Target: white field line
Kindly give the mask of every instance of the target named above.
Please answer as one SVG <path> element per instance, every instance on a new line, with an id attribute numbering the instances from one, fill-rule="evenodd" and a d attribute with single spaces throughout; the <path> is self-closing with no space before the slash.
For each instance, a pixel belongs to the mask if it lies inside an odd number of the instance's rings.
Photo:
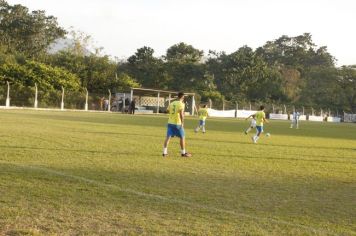
<path id="1" fill-rule="evenodd" d="M 296 228 L 300 228 L 305 230 L 309 232 L 318 233 L 325 235 L 339 235 L 332 232 L 328 232 L 322 229 L 316 228 L 309 226 L 290 222 L 278 219 L 269 218 L 265 217 L 260 217 L 228 210 L 208 206 L 183 200 L 173 198 L 160 195 L 152 194 L 139 191 L 127 188 L 123 188 L 115 185 L 102 183 L 102 182 L 90 179 L 80 176 L 73 175 L 43 167 L 27 165 L 16 163 L 1 161 L 0 159 L 0 163 L 13 165 L 21 168 L 39 171 L 54 175 L 60 176 L 73 179 L 106 188 L 113 189 L 123 192 L 131 194 L 148 198 L 157 199 L 171 203 L 175 203 L 196 208 L 204 209 L 205 210 L 227 214 L 239 217 L 242 217 L 260 221 L 271 222 L 278 224 L 290 226 Z"/>

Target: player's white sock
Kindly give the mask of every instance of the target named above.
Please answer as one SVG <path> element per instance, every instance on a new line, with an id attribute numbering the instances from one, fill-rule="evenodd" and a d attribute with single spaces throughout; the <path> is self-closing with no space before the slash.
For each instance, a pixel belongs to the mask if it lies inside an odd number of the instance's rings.
<path id="1" fill-rule="evenodd" d="M 250 127 L 244 132 L 248 133 L 251 129 Z"/>
<path id="2" fill-rule="evenodd" d="M 205 133 L 206 132 L 205 127 L 204 125 L 202 129 L 203 133 Z"/>
<path id="3" fill-rule="evenodd" d="M 185 149 L 182 149 L 181 152 L 181 154 L 185 154 L 186 153 Z"/>
<path id="4" fill-rule="evenodd" d="M 255 141 L 256 143 L 259 138 L 259 136 L 255 136 L 254 140 L 255 138 Z"/>
<path id="5" fill-rule="evenodd" d="M 164 148 L 163 150 L 163 154 L 168 154 L 168 148 Z"/>

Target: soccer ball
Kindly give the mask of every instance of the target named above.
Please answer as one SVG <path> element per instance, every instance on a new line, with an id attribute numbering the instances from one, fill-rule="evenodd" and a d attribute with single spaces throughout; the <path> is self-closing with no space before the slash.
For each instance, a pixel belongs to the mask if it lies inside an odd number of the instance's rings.
<path id="1" fill-rule="evenodd" d="M 270 133 L 266 133 L 266 136 L 269 137 L 270 137 Z"/>

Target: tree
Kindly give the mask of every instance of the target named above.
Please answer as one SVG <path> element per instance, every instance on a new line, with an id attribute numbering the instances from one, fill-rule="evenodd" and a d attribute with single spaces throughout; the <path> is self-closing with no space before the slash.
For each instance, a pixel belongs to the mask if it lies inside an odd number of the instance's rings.
<path id="1" fill-rule="evenodd" d="M 141 48 L 137 49 L 136 53 L 130 57 L 128 59 L 127 63 L 124 63 L 118 67 L 118 72 L 122 71 L 126 73 L 137 80 L 142 86 L 150 88 L 163 89 L 167 89 L 169 77 L 165 70 L 163 61 L 160 59 L 154 57 L 154 50 L 151 48 L 146 46 Z"/>
<path id="2" fill-rule="evenodd" d="M 235 52 L 228 55 L 225 53 L 212 53 L 212 57 L 207 61 L 209 72 L 213 74 L 219 91 L 224 95 L 227 100 L 235 101 L 250 100 L 258 100 L 262 101 L 273 100 L 279 100 L 284 99 L 284 97 L 281 90 L 280 75 L 277 70 L 269 67 L 265 61 L 250 48 L 246 46 L 239 49 Z"/>
<path id="3" fill-rule="evenodd" d="M 66 33 L 64 29 L 58 26 L 57 19 L 52 16 L 46 16 L 45 11 L 35 11 L 29 12 L 27 7 L 20 5 L 11 6 L 5 0 L 1 0 L 0 5 L 0 44 L 4 47 L 7 52 L 12 53 L 18 52 L 33 58 L 46 51 L 49 45 L 57 39 L 63 37 Z"/>
<path id="4" fill-rule="evenodd" d="M 170 80 L 169 87 L 175 90 L 194 91 L 205 90 L 206 86 L 208 86 L 208 81 L 206 81 L 207 77 L 205 71 L 205 66 L 202 61 L 203 51 L 196 49 L 191 45 L 188 45 L 184 43 L 179 43 L 174 45 L 167 49 L 167 52 L 164 58 L 166 59 L 166 69 L 169 75 L 172 79 Z"/>
<path id="5" fill-rule="evenodd" d="M 344 99 L 345 109 L 345 111 L 356 113 L 356 66 L 343 66 L 338 72 L 339 75 L 337 79 L 338 83 L 342 90 L 341 93 Z"/>
<path id="6" fill-rule="evenodd" d="M 168 62 L 189 63 L 197 63 L 201 62 L 203 55 L 203 51 L 194 48 L 193 46 L 185 44 L 186 43 L 181 42 L 181 43 L 176 44 L 167 49 L 167 52 L 165 58 Z"/>

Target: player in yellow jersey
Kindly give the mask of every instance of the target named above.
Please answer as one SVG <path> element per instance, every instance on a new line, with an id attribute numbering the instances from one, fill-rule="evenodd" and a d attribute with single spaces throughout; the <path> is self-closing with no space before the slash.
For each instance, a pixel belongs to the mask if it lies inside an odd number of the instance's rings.
<path id="1" fill-rule="evenodd" d="M 265 113 L 264 110 L 264 106 L 260 106 L 260 111 L 259 111 L 255 114 L 256 120 L 256 135 L 252 137 L 252 141 L 255 143 L 257 143 L 258 138 L 259 140 L 260 135 L 263 131 L 263 124 L 269 122 L 266 119 Z"/>
<path id="2" fill-rule="evenodd" d="M 203 105 L 203 107 L 199 109 L 198 113 L 199 119 L 199 126 L 195 129 L 195 133 L 197 133 L 201 128 L 203 133 L 205 133 L 206 132 L 205 127 L 206 117 L 207 119 L 208 115 L 207 105 Z"/>
<path id="3" fill-rule="evenodd" d="M 169 116 L 167 128 L 167 133 L 165 141 L 164 140 L 163 157 L 169 156 L 168 155 L 168 145 L 171 138 L 172 137 L 176 136 L 180 138 L 181 154 L 182 157 L 191 157 L 192 155 L 185 150 L 185 142 L 184 121 L 184 112 L 185 106 L 183 100 L 184 102 L 184 93 L 179 91 L 178 96 L 178 100 L 171 103 L 169 106 L 167 110 L 169 114 Z"/>

